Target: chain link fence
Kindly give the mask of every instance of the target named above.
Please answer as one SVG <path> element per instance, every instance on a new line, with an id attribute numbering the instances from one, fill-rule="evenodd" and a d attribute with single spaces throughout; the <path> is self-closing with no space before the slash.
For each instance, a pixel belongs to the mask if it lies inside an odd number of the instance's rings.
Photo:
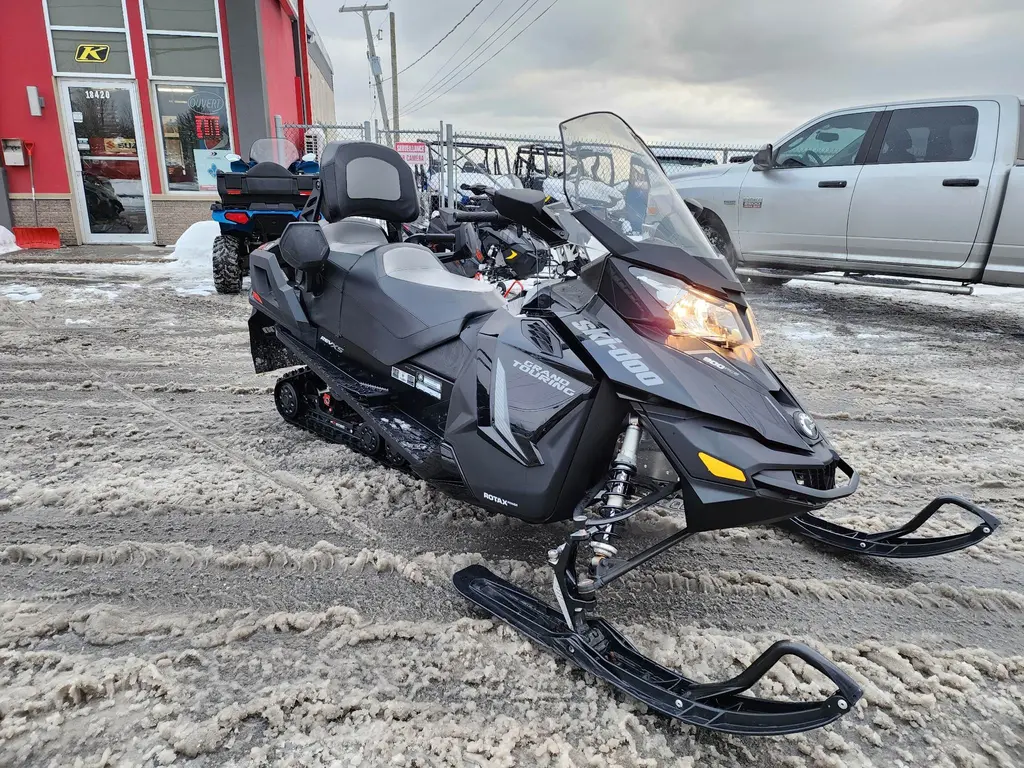
<path id="1" fill-rule="evenodd" d="M 421 143 L 426 146 L 425 164 L 413 167 L 421 197 L 421 210 L 426 215 L 439 206 L 449 206 L 461 196 L 460 181 L 470 179 L 471 183 L 484 183 L 487 178 L 516 178 L 527 187 L 543 189 L 545 180 L 559 177 L 565 171 L 561 140 L 555 135 L 484 133 L 463 133 L 455 131 L 452 125 L 442 123 L 436 128 L 420 130 L 413 129 L 385 130 L 376 123 L 325 125 L 284 124 L 278 116 L 275 120 L 276 135 L 285 137 L 304 153 L 313 153 L 319 158 L 328 143 L 334 141 L 370 141 L 394 147 L 397 142 Z M 754 145 L 706 142 L 652 142 L 650 149 L 669 177 L 688 168 L 748 160 L 760 148 Z"/>

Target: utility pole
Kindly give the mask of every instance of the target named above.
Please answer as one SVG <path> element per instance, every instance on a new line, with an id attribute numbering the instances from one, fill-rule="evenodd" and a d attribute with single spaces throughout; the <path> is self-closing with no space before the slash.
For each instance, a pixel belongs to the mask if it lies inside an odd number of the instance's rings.
<path id="1" fill-rule="evenodd" d="M 372 31 L 369 19 L 369 12 L 377 10 L 388 10 L 389 5 L 370 6 L 366 5 L 350 8 L 343 6 L 339 8 L 339 12 L 360 12 L 363 17 L 368 46 L 367 54 L 375 82 L 385 132 L 391 133 L 383 87 L 381 66 L 379 59 L 376 55 Z"/>
<path id="2" fill-rule="evenodd" d="M 392 105 L 393 109 L 392 113 L 394 125 L 394 132 L 393 141 L 396 142 L 400 140 L 399 129 L 398 75 L 396 33 L 396 18 L 394 12 L 390 12 L 390 32 L 391 54 L 392 82 Z"/>

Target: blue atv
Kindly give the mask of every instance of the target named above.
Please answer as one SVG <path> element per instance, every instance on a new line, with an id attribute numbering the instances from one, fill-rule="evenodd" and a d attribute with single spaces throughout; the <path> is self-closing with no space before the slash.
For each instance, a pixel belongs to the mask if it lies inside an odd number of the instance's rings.
<path id="1" fill-rule="evenodd" d="M 261 244 L 280 238 L 288 223 L 297 220 L 307 200 L 313 191 L 320 169 L 315 155 L 310 154 L 300 157 L 295 145 L 283 138 L 256 140 L 250 149 L 248 162 L 237 155 L 229 155 L 230 171 L 217 171 L 217 184 L 220 201 L 211 206 L 213 219 L 220 224 L 221 234 L 214 240 L 212 261 L 215 287 L 218 293 L 235 294 L 241 291 L 242 277 L 248 273 L 249 253 Z"/>

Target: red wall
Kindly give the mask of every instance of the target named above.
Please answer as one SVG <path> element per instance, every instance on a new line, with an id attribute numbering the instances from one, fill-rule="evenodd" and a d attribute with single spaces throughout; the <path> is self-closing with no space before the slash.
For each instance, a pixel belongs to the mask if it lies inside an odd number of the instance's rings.
<path id="1" fill-rule="evenodd" d="M 151 192 L 157 194 L 162 193 L 162 179 L 164 171 L 160 164 L 157 143 L 162 140 L 155 127 L 145 51 L 145 39 L 140 4 L 130 1 L 126 3 L 127 9 L 127 21 L 132 50 L 132 57 L 139 98 L 142 126 L 136 126 L 136 135 L 142 134 L 145 142 L 146 156 Z"/>
<path id="2" fill-rule="evenodd" d="M 41 2 L 24 0 L 17 2 L 3 2 L 3 26 L 6 32 L 0 51 L 0 137 L 22 139 L 35 142 L 33 159 L 36 191 L 40 193 L 69 193 L 69 186 L 64 147 L 58 118 L 59 104 L 54 90 L 48 42 Z M 7 168 L 12 193 L 30 192 L 29 172 L 27 166 Z M 41 117 L 31 117 L 26 92 L 26 85 L 35 85 L 45 102 Z"/>
<path id="3" fill-rule="evenodd" d="M 295 58 L 291 22 L 292 18 L 284 0 L 261 0 L 262 43 L 270 124 L 273 131 L 274 115 L 280 115 L 284 123 L 300 123 L 297 84 L 295 73 Z"/>

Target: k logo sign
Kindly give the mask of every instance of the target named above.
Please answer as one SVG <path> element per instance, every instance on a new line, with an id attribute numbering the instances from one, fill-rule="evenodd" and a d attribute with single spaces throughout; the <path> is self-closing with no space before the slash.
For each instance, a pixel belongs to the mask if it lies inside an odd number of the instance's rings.
<path id="1" fill-rule="evenodd" d="M 75 57 L 76 62 L 95 63 L 103 63 L 107 61 L 110 49 L 110 45 L 79 44 L 76 50 Z"/>

